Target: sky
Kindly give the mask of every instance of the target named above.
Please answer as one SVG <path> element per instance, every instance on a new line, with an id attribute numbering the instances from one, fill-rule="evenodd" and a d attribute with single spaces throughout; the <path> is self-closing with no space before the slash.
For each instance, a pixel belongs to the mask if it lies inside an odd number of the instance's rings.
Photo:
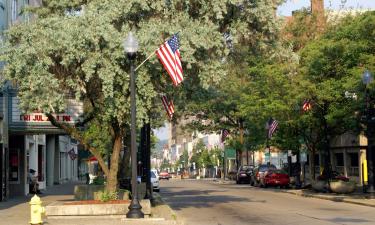
<path id="1" fill-rule="evenodd" d="M 168 137 L 168 132 L 169 124 L 166 123 L 164 126 L 158 129 L 154 129 L 154 133 L 156 137 L 160 140 L 166 140 L 170 137 Z"/>
<path id="2" fill-rule="evenodd" d="M 358 9 L 356 8 L 371 9 L 375 9 L 375 0 L 324 0 L 325 6 L 325 8 L 336 10 L 338 10 L 344 8 L 351 8 Z M 288 16 L 292 15 L 292 11 L 300 9 L 304 7 L 310 7 L 310 0 L 287 0 L 284 4 L 279 7 L 278 12 L 279 15 Z"/>

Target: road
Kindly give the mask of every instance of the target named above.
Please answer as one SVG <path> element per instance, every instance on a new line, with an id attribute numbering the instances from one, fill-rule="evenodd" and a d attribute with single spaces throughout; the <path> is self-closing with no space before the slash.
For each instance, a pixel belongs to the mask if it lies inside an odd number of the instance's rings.
<path id="1" fill-rule="evenodd" d="M 178 218 L 182 219 L 186 225 L 240 225 L 245 224 L 284 225 L 335 225 L 340 224 L 375 225 L 375 208 L 345 203 L 297 196 L 281 192 L 275 189 L 265 189 L 250 187 L 249 185 L 221 184 L 217 182 L 204 180 L 170 180 L 161 182 L 161 195 L 166 202 L 174 209 L 177 214 Z"/>

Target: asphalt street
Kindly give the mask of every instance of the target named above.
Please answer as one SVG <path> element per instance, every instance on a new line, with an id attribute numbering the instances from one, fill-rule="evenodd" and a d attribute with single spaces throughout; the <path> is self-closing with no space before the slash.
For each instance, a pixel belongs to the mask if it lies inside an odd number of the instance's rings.
<path id="1" fill-rule="evenodd" d="M 176 212 L 179 219 L 183 220 L 186 225 L 240 225 L 244 224 L 287 225 L 336 225 L 338 224 L 375 225 L 375 208 L 340 202 L 297 196 L 281 192 L 276 189 L 265 189 L 250 187 L 249 185 L 221 184 L 217 182 L 204 180 L 170 180 L 161 182 L 161 194 L 163 198 L 172 208 Z"/>

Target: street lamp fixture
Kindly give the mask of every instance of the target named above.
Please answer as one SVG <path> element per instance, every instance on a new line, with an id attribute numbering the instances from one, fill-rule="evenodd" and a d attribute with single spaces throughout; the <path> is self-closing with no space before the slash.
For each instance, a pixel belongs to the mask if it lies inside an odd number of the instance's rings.
<path id="1" fill-rule="evenodd" d="M 367 143 L 368 141 L 366 152 L 366 156 L 368 175 L 368 182 L 367 186 L 366 191 L 370 193 L 374 193 L 375 191 L 375 187 L 374 166 L 374 154 L 375 140 L 373 136 L 374 136 L 374 123 L 372 119 L 374 109 L 371 106 L 371 102 L 370 97 L 368 91 L 368 86 L 373 80 L 372 74 L 367 70 L 363 73 L 362 80 L 363 84 L 365 85 L 366 113 L 366 129 Z M 363 168 L 366 169 L 365 165 Z"/>
<path id="2" fill-rule="evenodd" d="M 141 210 L 141 206 L 138 199 L 137 180 L 137 159 L 136 136 L 136 109 L 135 86 L 135 80 L 136 80 L 134 68 L 134 59 L 136 58 L 136 54 L 138 50 L 138 42 L 134 35 L 130 32 L 124 42 L 124 50 L 127 55 L 130 62 L 130 83 L 131 105 L 131 155 L 132 173 L 132 177 L 131 181 L 132 185 L 132 199 L 131 203 L 128 208 L 129 210 L 127 214 L 126 213 L 127 218 L 144 218 L 144 214 Z"/>

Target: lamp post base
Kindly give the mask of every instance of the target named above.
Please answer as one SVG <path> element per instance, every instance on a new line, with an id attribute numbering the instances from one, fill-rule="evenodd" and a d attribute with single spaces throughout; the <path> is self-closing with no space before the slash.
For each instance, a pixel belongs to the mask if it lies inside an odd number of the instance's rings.
<path id="1" fill-rule="evenodd" d="M 126 215 L 127 218 L 144 218 L 144 214 L 141 210 L 142 208 L 138 200 L 139 199 L 134 199 L 136 200 L 132 200 L 131 203 L 128 208 L 129 210 L 127 214 Z"/>

